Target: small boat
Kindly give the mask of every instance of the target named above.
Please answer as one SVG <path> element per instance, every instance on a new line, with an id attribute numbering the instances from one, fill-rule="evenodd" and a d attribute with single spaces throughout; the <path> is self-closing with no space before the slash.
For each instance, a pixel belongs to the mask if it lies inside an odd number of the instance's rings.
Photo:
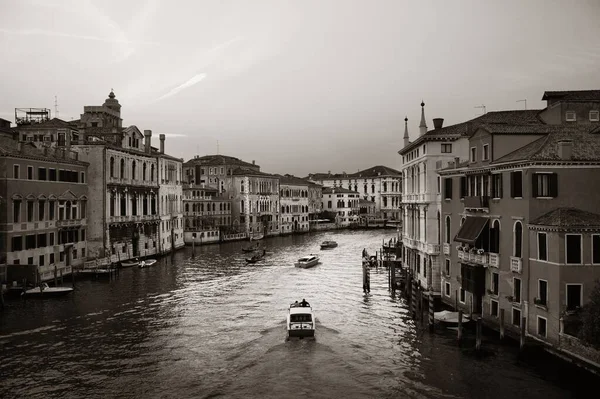
<path id="1" fill-rule="evenodd" d="M 264 234 L 260 233 L 255 233 L 257 234 L 252 234 L 250 237 L 250 241 L 256 240 L 260 240 L 264 238 Z"/>
<path id="2" fill-rule="evenodd" d="M 436 312 L 434 314 L 434 320 L 444 324 L 448 327 L 458 327 L 458 312 L 454 312 L 445 310 L 444 311 Z M 467 324 L 470 320 L 469 315 L 463 314 L 463 318 L 462 323 Z"/>
<path id="3" fill-rule="evenodd" d="M 334 248 L 338 246 L 338 243 L 334 241 L 323 241 L 320 246 L 321 249 L 329 249 Z"/>
<path id="4" fill-rule="evenodd" d="M 49 287 L 47 283 L 43 283 L 38 287 L 37 287 L 24 291 L 22 295 L 38 297 L 53 296 L 60 296 L 65 295 L 71 293 L 74 289 L 70 287 Z"/>
<path id="5" fill-rule="evenodd" d="M 314 337 L 315 334 L 316 324 L 312 308 L 309 303 L 304 300 L 301 302 L 297 301 L 289 306 L 287 318 L 287 325 L 288 337 Z"/>
<path id="6" fill-rule="evenodd" d="M 246 258 L 246 262 L 254 264 L 263 259 L 264 255 L 264 253 L 262 254 L 257 254 L 253 256 L 250 258 Z"/>
<path id="7" fill-rule="evenodd" d="M 315 266 L 319 261 L 319 257 L 311 254 L 311 255 L 300 258 L 298 260 L 295 264 L 296 267 L 305 268 L 309 268 Z"/>
<path id="8" fill-rule="evenodd" d="M 135 259 L 137 260 L 134 260 L 122 261 L 120 264 L 122 268 L 127 268 L 137 266 L 139 266 L 139 260 Z"/>
<path id="9" fill-rule="evenodd" d="M 149 267 L 152 266 L 157 263 L 157 260 L 155 259 L 148 259 L 144 260 L 143 259 L 140 263 L 139 261 L 139 268 Z"/>
<path id="10" fill-rule="evenodd" d="M 259 249 L 259 243 L 256 243 L 256 245 L 252 245 L 244 248 L 243 246 L 242 251 L 246 253 L 251 252 L 253 252 Z"/>

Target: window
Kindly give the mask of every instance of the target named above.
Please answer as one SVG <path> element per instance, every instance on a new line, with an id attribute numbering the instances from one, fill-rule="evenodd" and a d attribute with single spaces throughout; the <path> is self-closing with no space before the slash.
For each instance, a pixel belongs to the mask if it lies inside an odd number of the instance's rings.
<path id="1" fill-rule="evenodd" d="M 539 279 L 538 282 L 538 295 L 537 299 L 536 304 L 544 306 L 548 305 L 547 304 L 547 296 L 548 284 L 546 280 L 543 280 Z"/>
<path id="2" fill-rule="evenodd" d="M 499 274 L 494 272 L 494 273 L 491 274 L 491 286 L 492 286 L 491 290 L 494 296 L 499 294 Z"/>
<path id="3" fill-rule="evenodd" d="M 21 206 L 21 200 L 13 200 L 13 221 L 14 223 L 18 223 L 20 222 Z"/>
<path id="4" fill-rule="evenodd" d="M 484 146 L 483 144 L 483 155 L 482 160 L 486 161 L 489 160 L 489 144 L 485 144 Z"/>
<path id="5" fill-rule="evenodd" d="M 55 263 L 54 253 L 50 253 L 52 254 L 49 254 L 49 264 L 51 265 Z"/>
<path id="6" fill-rule="evenodd" d="M 80 183 L 85 183 L 85 174 L 84 172 L 80 172 Z"/>
<path id="7" fill-rule="evenodd" d="M 47 179 L 47 169 L 43 167 L 38 167 L 38 180 L 41 180 L 46 181 Z"/>
<path id="8" fill-rule="evenodd" d="M 49 201 L 48 211 L 48 220 L 52 221 L 55 217 L 55 201 L 51 201 L 53 200 Z"/>
<path id="9" fill-rule="evenodd" d="M 511 172 L 511 197 L 514 198 L 522 198 L 523 193 L 522 190 L 522 171 L 514 171 L 516 172 Z"/>
<path id="10" fill-rule="evenodd" d="M 499 310 L 499 306 L 498 301 L 492 300 L 491 299 L 490 308 L 491 306 L 490 312 L 491 316 L 498 317 Z"/>
<path id="11" fill-rule="evenodd" d="M 502 198 L 502 174 L 493 174 L 492 177 L 492 198 Z"/>
<path id="12" fill-rule="evenodd" d="M 441 153 L 451 153 L 452 151 L 452 144 L 448 143 L 442 143 L 441 146 Z"/>
<path id="13" fill-rule="evenodd" d="M 471 147 L 470 152 L 470 162 L 476 162 L 476 147 Z"/>
<path id="14" fill-rule="evenodd" d="M 56 170 L 57 169 L 51 168 L 49 170 L 49 181 L 57 181 L 57 177 Z"/>
<path id="15" fill-rule="evenodd" d="M 43 221 L 45 218 L 45 201 L 43 200 L 39 200 L 38 203 L 38 220 Z"/>
<path id="16" fill-rule="evenodd" d="M 595 264 L 600 264 L 600 235 L 592 235 L 592 263 Z"/>
<path id="17" fill-rule="evenodd" d="M 543 336 L 541 337 L 546 337 L 547 325 L 547 320 L 544 318 L 540 316 L 537 316 L 537 331 L 538 335 Z"/>
<path id="18" fill-rule="evenodd" d="M 520 258 L 522 255 L 522 224 L 520 221 L 516 221 L 514 227 L 513 235 L 514 243 L 513 248 L 514 246 L 513 256 L 516 257 Z"/>
<path id="19" fill-rule="evenodd" d="M 566 307 L 568 311 L 576 310 L 581 307 L 582 303 L 582 284 L 566 284 Z"/>
<path id="20" fill-rule="evenodd" d="M 23 243 L 22 236 L 15 236 L 10 240 L 12 241 L 11 245 L 12 251 L 21 251 L 23 248 Z"/>
<path id="21" fill-rule="evenodd" d="M 110 160 L 110 176 L 111 178 L 115 177 L 115 162 L 114 157 L 111 157 Z"/>
<path id="22" fill-rule="evenodd" d="M 576 121 L 576 112 L 572 111 L 567 111 L 566 114 L 566 121 Z"/>
<path id="23" fill-rule="evenodd" d="M 520 327 L 521 325 L 521 313 L 520 309 L 516 308 L 512 308 L 512 324 L 515 326 Z"/>
<path id="24" fill-rule="evenodd" d="M 463 199 L 466 195 L 467 197 L 467 180 L 466 176 L 461 176 L 460 179 L 460 198 Z"/>
<path id="25" fill-rule="evenodd" d="M 448 297 L 450 297 L 450 291 L 451 287 L 450 283 L 446 282 L 445 283 L 445 295 Z"/>
<path id="26" fill-rule="evenodd" d="M 537 239 L 538 237 L 538 260 L 544 261 L 548 261 L 547 246 L 547 235 L 546 233 L 538 232 Z"/>
<path id="27" fill-rule="evenodd" d="M 465 291 L 461 286 L 460 290 L 459 299 L 460 303 L 463 303 L 463 305 L 466 301 L 466 295 Z"/>
<path id="28" fill-rule="evenodd" d="M 124 159 L 121 159 L 120 162 L 120 178 L 123 179 L 125 178 L 125 163 Z"/>
<path id="29" fill-rule="evenodd" d="M 582 264 L 582 236 L 579 234 L 565 234 L 566 264 Z"/>
<path id="30" fill-rule="evenodd" d="M 13 178 L 15 179 L 19 179 L 20 175 L 20 166 L 18 165 L 13 165 Z"/>
<path id="31" fill-rule="evenodd" d="M 49 234 L 49 245 L 54 245 L 54 233 L 52 232 L 50 233 Z"/>
<path id="32" fill-rule="evenodd" d="M 517 278 L 513 278 L 513 302 L 517 303 L 521 303 L 521 279 Z"/>
<path id="33" fill-rule="evenodd" d="M 437 193 L 441 193 L 441 177 L 439 176 L 437 176 Z"/>
<path id="34" fill-rule="evenodd" d="M 592 121 L 600 121 L 600 111 L 596 110 L 593 110 L 589 112 L 589 120 Z"/>
<path id="35" fill-rule="evenodd" d="M 444 181 L 444 199 L 452 199 L 452 178 L 445 178 Z"/>
<path id="36" fill-rule="evenodd" d="M 448 277 L 450 274 L 450 259 L 445 259 L 445 273 Z"/>
<path id="37" fill-rule="evenodd" d="M 445 238 L 445 242 L 448 244 L 450 244 L 451 238 L 450 240 L 451 234 L 451 220 L 450 216 L 446 216 L 445 227 L 445 231 L 446 235 Z"/>
<path id="38" fill-rule="evenodd" d="M 32 166 L 28 166 L 27 169 L 27 179 L 29 180 L 33 180 L 33 168 Z"/>
<path id="39" fill-rule="evenodd" d="M 27 220 L 28 222 L 32 222 L 34 219 L 34 202 L 32 201 L 27 201 Z"/>
<path id="40" fill-rule="evenodd" d="M 38 266 L 44 266 L 45 256 L 43 255 L 39 255 L 39 261 Z"/>
<path id="41" fill-rule="evenodd" d="M 557 173 L 534 173 L 532 176 L 532 197 L 536 198 L 543 197 L 557 197 Z"/>
<path id="42" fill-rule="evenodd" d="M 499 220 L 494 220 L 492 223 L 492 228 L 491 226 L 489 234 L 490 238 L 490 247 L 489 252 L 498 254 L 500 251 L 499 252 L 500 236 L 500 224 Z"/>

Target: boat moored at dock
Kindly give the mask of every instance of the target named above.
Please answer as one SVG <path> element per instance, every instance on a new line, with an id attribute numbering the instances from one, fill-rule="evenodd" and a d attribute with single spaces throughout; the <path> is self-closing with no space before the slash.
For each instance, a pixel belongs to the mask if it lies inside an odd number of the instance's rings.
<path id="1" fill-rule="evenodd" d="M 71 293 L 74 289 L 70 287 L 49 287 L 47 283 L 43 283 L 39 286 L 25 291 L 22 294 L 28 297 L 41 297 L 58 296 L 62 296 Z"/>

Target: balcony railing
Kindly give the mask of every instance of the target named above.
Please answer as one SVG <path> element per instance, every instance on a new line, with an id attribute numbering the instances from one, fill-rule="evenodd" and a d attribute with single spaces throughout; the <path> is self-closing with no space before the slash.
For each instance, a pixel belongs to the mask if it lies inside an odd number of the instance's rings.
<path id="1" fill-rule="evenodd" d="M 73 226 L 77 226 L 83 224 L 83 219 L 69 219 L 67 220 L 56 220 L 56 226 L 57 228 L 64 227 Z"/>
<path id="2" fill-rule="evenodd" d="M 496 253 L 488 253 L 488 263 L 490 267 L 494 267 L 499 268 L 500 262 L 500 255 Z"/>
<path id="3" fill-rule="evenodd" d="M 522 271 L 522 258 L 518 257 L 511 256 L 510 259 L 511 271 L 517 273 L 521 273 Z"/>
<path id="4" fill-rule="evenodd" d="M 489 196 L 465 196 L 464 199 L 464 208 L 466 209 L 473 210 L 478 211 L 476 210 L 489 211 Z"/>
<path id="5" fill-rule="evenodd" d="M 402 198 L 402 202 L 409 203 L 427 203 L 436 202 L 437 200 L 437 194 L 435 193 L 414 193 L 410 194 L 403 194 Z"/>
<path id="6" fill-rule="evenodd" d="M 500 258 L 499 254 L 486 252 L 482 253 L 473 253 L 466 251 L 459 250 L 458 253 L 458 259 L 464 261 L 482 265 L 488 267 L 494 267 L 498 268 L 500 263 Z"/>
<path id="7" fill-rule="evenodd" d="M 443 253 L 446 255 L 450 255 L 450 251 L 451 251 L 450 249 L 451 247 L 449 243 L 444 243 L 443 246 Z"/>

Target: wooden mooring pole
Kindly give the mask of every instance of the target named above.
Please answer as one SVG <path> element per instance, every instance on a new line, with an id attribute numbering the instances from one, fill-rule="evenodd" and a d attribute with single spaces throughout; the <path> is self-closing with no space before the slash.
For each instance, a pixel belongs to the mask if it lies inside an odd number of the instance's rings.
<path id="1" fill-rule="evenodd" d="M 463 316 L 463 312 L 464 311 L 460 310 L 458 312 L 458 324 L 457 335 L 457 339 L 459 346 L 461 345 L 462 341 L 462 326 Z"/>
<path id="2" fill-rule="evenodd" d="M 391 261 L 390 264 L 389 271 L 390 269 L 391 281 L 392 292 L 396 290 L 396 270 L 395 264 L 396 266 L 396 261 Z"/>
<path id="3" fill-rule="evenodd" d="M 57 267 L 55 264 L 54 269 L 54 285 L 56 288 L 57 284 Z"/>
<path id="4" fill-rule="evenodd" d="M 429 330 L 432 334 L 434 331 L 434 321 L 435 323 L 434 316 L 434 310 L 435 312 L 434 305 L 434 298 L 433 293 L 431 287 L 429 291 L 429 296 L 428 300 L 429 304 Z"/>
<path id="5" fill-rule="evenodd" d="M 526 322 L 527 322 L 526 317 L 522 317 L 521 322 L 520 341 L 520 350 L 523 350 L 525 346 L 525 342 Z"/>
<path id="6" fill-rule="evenodd" d="M 418 294 L 418 307 L 420 316 L 420 320 L 422 326 L 424 322 L 423 302 L 423 290 L 421 289 L 419 289 Z"/>
<path id="7" fill-rule="evenodd" d="M 482 338 L 482 319 L 481 317 L 477 317 L 476 322 L 476 350 L 479 351 L 481 350 Z"/>
<path id="8" fill-rule="evenodd" d="M 363 292 L 365 293 L 369 293 L 370 291 L 370 274 L 369 263 L 368 259 L 363 259 L 362 265 L 363 269 Z"/>
<path id="9" fill-rule="evenodd" d="M 505 311 L 504 309 L 500 309 L 500 339 L 501 341 L 504 340 L 505 334 L 504 317 L 505 319 Z"/>
<path id="10" fill-rule="evenodd" d="M 416 281 L 413 279 L 411 286 L 412 287 L 411 300 L 411 304 L 412 316 L 413 320 L 416 320 L 417 316 L 417 290 Z"/>
<path id="11" fill-rule="evenodd" d="M 195 237 L 193 237 L 192 240 L 192 256 L 190 257 L 195 258 Z"/>

